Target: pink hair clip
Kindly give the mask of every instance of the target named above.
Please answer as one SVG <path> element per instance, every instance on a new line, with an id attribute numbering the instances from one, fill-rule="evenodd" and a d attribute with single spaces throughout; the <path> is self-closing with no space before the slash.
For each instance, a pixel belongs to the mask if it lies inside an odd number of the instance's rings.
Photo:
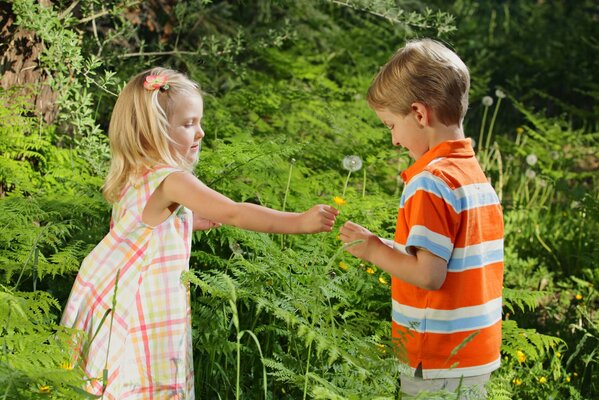
<path id="1" fill-rule="evenodd" d="M 162 91 L 170 89 L 167 81 L 167 77 L 163 75 L 150 75 L 146 77 L 144 84 L 144 89 L 151 91 L 158 89 Z"/>

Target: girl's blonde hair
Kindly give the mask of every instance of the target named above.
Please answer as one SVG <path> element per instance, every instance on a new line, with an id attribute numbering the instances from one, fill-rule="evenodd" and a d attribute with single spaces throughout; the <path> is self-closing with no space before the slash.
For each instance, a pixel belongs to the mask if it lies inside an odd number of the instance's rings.
<path id="1" fill-rule="evenodd" d="M 470 78 L 468 69 L 462 60 L 452 51 L 439 42 L 429 39 L 408 41 L 404 47 L 400 48 L 388 62 L 382 68 L 375 78 L 367 93 L 367 100 L 371 108 L 378 110 L 386 109 L 398 115 L 405 116 L 411 111 L 411 104 L 415 102 L 421 102 L 433 109 L 437 118 L 445 125 L 461 124 L 468 107 L 468 93 L 470 85 Z"/>
<path id="2" fill-rule="evenodd" d="M 103 194 L 111 204 L 117 201 L 123 189 L 128 183 L 132 183 L 146 171 L 158 165 L 168 165 L 190 170 L 194 167 L 183 156 L 172 151 L 170 145 L 173 141 L 169 133 L 169 119 L 172 115 L 174 99 L 178 96 L 201 96 L 199 85 L 177 71 L 163 68 L 153 68 L 137 75 L 128 82 L 121 92 L 114 106 L 109 127 L 109 138 L 112 157 L 109 171 L 103 187 Z M 143 87 L 147 77 L 152 76 L 166 77 L 166 84 L 159 89 L 148 90 Z"/>

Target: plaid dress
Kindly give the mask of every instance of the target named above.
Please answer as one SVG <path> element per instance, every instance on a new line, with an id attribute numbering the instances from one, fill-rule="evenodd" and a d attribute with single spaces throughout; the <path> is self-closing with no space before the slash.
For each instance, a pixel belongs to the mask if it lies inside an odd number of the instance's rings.
<path id="1" fill-rule="evenodd" d="M 83 339 L 75 341 L 76 363 L 82 366 L 90 380 L 86 390 L 100 396 L 105 384 L 104 399 L 126 400 L 139 399 L 194 399 L 191 336 L 191 313 L 188 287 L 181 283 L 181 272 L 188 270 L 191 244 L 192 216 L 190 211 L 181 206 L 163 222 L 154 228 L 144 224 L 141 219 L 144 208 L 151 195 L 167 175 L 178 170 L 170 167 L 157 167 L 143 175 L 136 184 L 127 186 L 113 209 L 110 231 L 84 260 L 73 287 L 61 321 L 62 325 L 82 330 L 85 334 Z M 106 383 L 102 378 L 107 368 Z"/>

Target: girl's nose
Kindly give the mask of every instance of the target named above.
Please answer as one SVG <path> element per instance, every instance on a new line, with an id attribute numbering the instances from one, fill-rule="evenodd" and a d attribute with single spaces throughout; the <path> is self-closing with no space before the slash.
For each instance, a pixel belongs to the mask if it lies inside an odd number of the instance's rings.
<path id="1" fill-rule="evenodd" d="M 202 125 L 198 125 L 198 128 L 196 133 L 196 137 L 197 139 L 201 139 L 205 136 L 205 132 L 204 132 L 202 127 L 200 126 Z"/>

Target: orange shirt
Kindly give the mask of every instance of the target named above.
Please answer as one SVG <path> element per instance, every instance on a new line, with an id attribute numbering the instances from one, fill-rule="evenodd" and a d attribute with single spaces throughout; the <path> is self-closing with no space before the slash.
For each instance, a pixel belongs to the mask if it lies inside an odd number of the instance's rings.
<path id="1" fill-rule="evenodd" d="M 503 218 L 499 199 L 477 161 L 469 139 L 442 142 L 428 151 L 401 175 L 406 183 L 401 199 L 395 237 L 395 249 L 413 255 L 418 248 L 424 249 L 448 261 L 447 277 L 439 290 L 431 291 L 420 288 L 392 277 L 392 321 L 393 337 L 398 346 L 399 357 L 414 370 L 421 363 L 424 379 L 463 377 L 486 374 L 498 368 L 500 361 L 503 268 Z"/>

